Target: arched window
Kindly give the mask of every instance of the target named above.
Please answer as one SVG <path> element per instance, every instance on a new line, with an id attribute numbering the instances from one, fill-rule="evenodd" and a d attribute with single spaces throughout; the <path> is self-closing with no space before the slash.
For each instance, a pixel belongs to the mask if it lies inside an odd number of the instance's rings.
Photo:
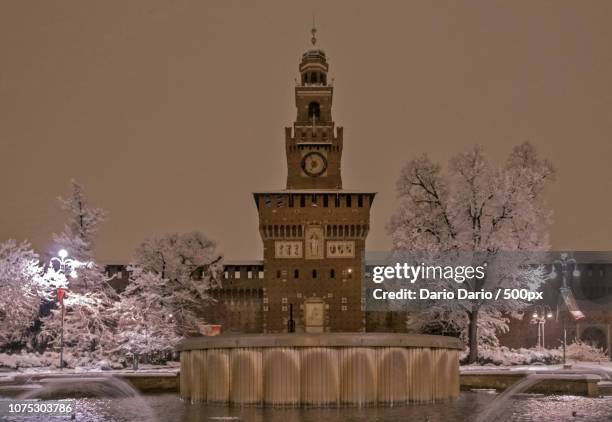
<path id="1" fill-rule="evenodd" d="M 317 278 L 317 271 L 318 270 L 314 269 L 312 271 L 312 278 L 315 279 Z"/>
<path id="2" fill-rule="evenodd" d="M 330 278 L 334 279 L 335 277 L 335 269 L 331 269 L 330 272 Z"/>
<path id="3" fill-rule="evenodd" d="M 299 271 L 300 270 L 296 269 L 294 271 L 294 277 L 295 279 L 299 278 Z"/>
<path id="4" fill-rule="evenodd" d="M 281 278 L 281 271 L 279 270 L 277 270 L 276 274 L 276 278 L 279 279 Z"/>
<path id="5" fill-rule="evenodd" d="M 320 106 L 318 102 L 311 102 L 308 106 L 308 116 L 309 120 L 312 120 L 313 116 L 317 121 L 320 117 Z"/>

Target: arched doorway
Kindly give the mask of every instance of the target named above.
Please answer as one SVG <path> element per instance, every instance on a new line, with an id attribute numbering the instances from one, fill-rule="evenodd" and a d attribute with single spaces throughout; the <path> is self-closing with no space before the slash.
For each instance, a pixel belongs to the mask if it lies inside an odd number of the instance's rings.
<path id="1" fill-rule="evenodd" d="M 319 298 L 309 298 L 304 301 L 304 328 L 306 333 L 321 333 L 325 331 L 325 301 Z"/>
<path id="2" fill-rule="evenodd" d="M 589 326 L 581 331 L 580 340 L 588 344 L 601 349 L 607 351 L 608 347 L 608 343 L 606 334 L 601 328 L 593 326 Z"/>

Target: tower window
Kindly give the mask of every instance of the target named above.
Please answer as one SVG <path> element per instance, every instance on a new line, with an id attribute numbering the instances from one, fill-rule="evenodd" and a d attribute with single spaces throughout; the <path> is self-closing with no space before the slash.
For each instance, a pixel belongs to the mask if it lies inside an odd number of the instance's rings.
<path id="1" fill-rule="evenodd" d="M 312 278 L 315 279 L 317 278 L 317 271 L 318 270 L 314 269 L 312 271 Z"/>
<path id="2" fill-rule="evenodd" d="M 351 206 L 352 208 L 352 195 L 347 195 L 346 198 L 346 206 L 350 208 Z"/>
<path id="3" fill-rule="evenodd" d="M 323 198 L 323 205 L 324 207 L 328 207 L 329 205 L 329 197 L 328 195 L 324 195 Z"/>
<path id="4" fill-rule="evenodd" d="M 358 195 L 358 206 L 359 208 L 363 207 L 363 195 Z"/>
<path id="5" fill-rule="evenodd" d="M 335 269 L 331 269 L 330 272 L 330 278 L 334 279 L 335 277 Z"/>
<path id="6" fill-rule="evenodd" d="M 300 207 L 305 207 L 305 197 L 304 195 L 300 195 Z"/>
<path id="7" fill-rule="evenodd" d="M 276 278 L 279 279 L 281 278 L 281 271 L 279 270 L 277 270 L 276 274 Z"/>
<path id="8" fill-rule="evenodd" d="M 294 271 L 294 277 L 295 279 L 299 278 L 299 271 L 300 270 L 296 269 Z"/>
<path id="9" fill-rule="evenodd" d="M 318 120 L 320 117 L 320 106 L 318 102 L 311 102 L 308 106 L 308 117 L 310 121 L 313 117 Z"/>

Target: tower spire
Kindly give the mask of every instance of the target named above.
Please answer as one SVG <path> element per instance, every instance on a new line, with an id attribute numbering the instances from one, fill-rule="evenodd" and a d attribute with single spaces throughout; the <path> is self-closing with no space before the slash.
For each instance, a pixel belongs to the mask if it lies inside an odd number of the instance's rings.
<path id="1" fill-rule="evenodd" d="M 317 40 L 316 37 L 316 33 L 317 31 L 315 21 L 315 17 L 313 13 L 313 23 L 311 31 L 312 36 L 311 41 L 312 45 L 315 46 Z"/>

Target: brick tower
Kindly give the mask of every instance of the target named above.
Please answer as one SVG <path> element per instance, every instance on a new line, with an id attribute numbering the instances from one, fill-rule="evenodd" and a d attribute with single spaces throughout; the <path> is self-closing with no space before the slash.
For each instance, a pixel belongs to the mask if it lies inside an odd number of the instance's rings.
<path id="1" fill-rule="evenodd" d="M 285 129 L 285 145 L 287 160 L 287 182 L 284 190 L 253 193 L 259 214 L 259 228 L 264 248 L 263 313 L 263 332 L 286 332 L 294 329 L 298 332 L 353 332 L 365 330 L 365 318 L 361 301 L 361 281 L 366 237 L 369 230 L 369 215 L 375 193 L 342 190 L 341 161 L 343 146 L 343 129 L 335 126 L 332 116 L 333 87 L 328 80 L 329 67 L 325 52 L 316 47 L 315 29 L 313 28 L 312 48 L 303 53 L 299 67 L 300 79 L 295 89 L 296 119 L 293 126 Z"/>

